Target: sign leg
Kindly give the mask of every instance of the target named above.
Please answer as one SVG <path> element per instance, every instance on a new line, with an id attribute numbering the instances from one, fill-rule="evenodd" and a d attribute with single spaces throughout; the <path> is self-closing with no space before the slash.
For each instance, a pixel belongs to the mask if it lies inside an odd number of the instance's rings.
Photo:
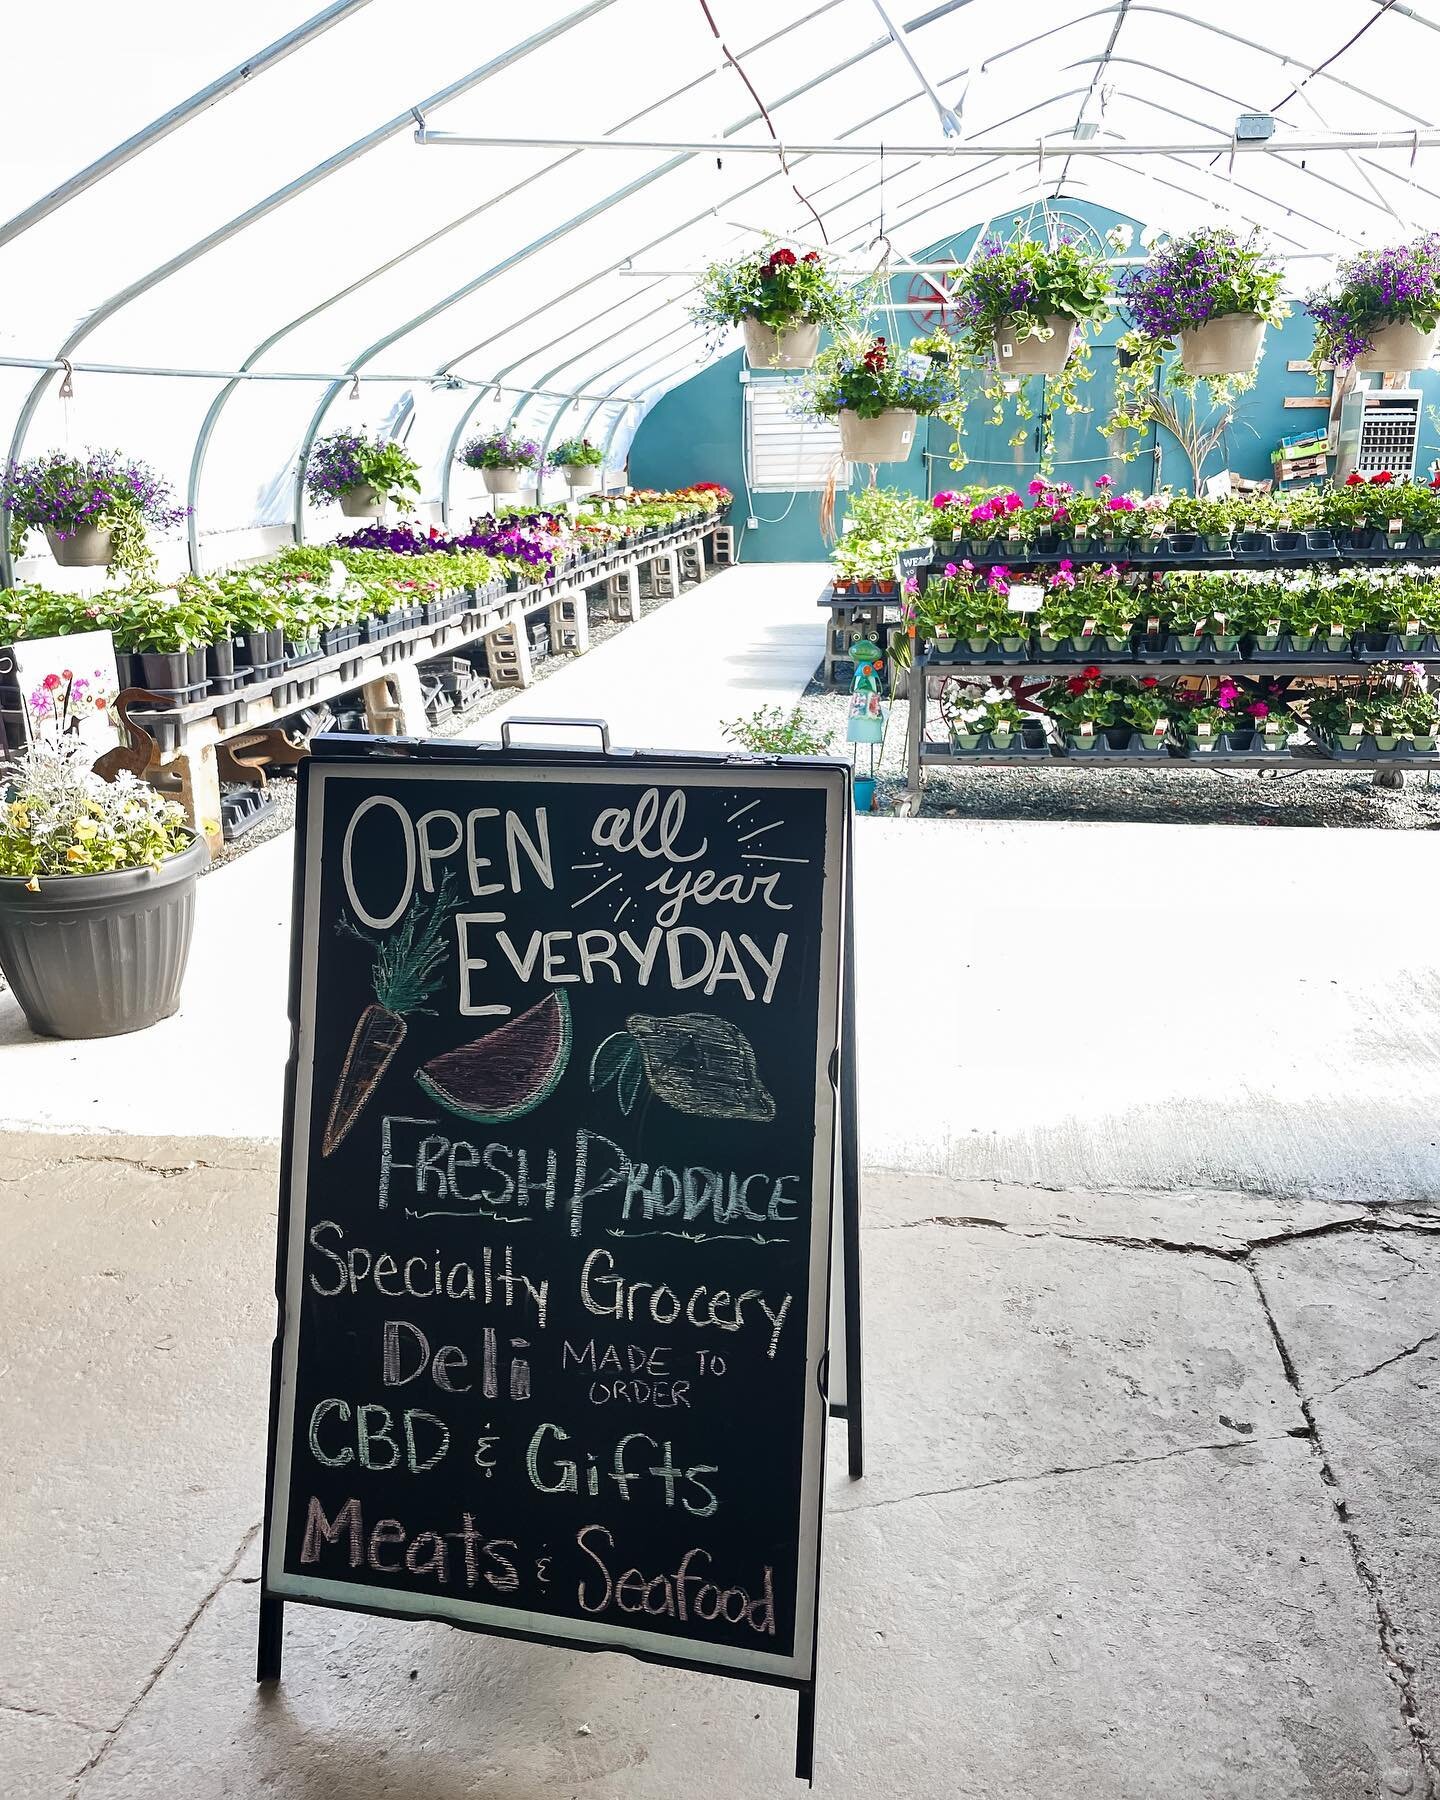
<path id="1" fill-rule="evenodd" d="M 852 1480 L 863 1476 L 863 1402 L 861 1332 L 861 1277 L 860 1254 L 861 1184 L 858 1124 L 857 1041 L 853 897 L 847 906 L 844 953 L 844 992 L 841 1028 L 841 1078 L 840 1083 L 843 1282 L 846 1370 L 846 1422 L 849 1472 Z"/>
<path id="2" fill-rule="evenodd" d="M 797 1695 L 798 1705 L 797 1715 L 795 1776 L 813 1786 L 813 1761 L 815 1726 L 815 1690 L 813 1684 L 799 1690 Z"/>
<path id="3" fill-rule="evenodd" d="M 258 1682 L 278 1682 L 281 1674 L 283 1639 L 283 1616 L 284 1602 L 278 1598 L 261 1595 L 258 1630 L 256 1678 Z"/>

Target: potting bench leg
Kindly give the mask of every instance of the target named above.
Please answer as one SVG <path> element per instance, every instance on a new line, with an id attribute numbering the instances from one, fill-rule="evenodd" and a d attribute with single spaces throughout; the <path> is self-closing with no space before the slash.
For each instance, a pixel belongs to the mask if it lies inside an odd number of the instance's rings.
<path id="1" fill-rule="evenodd" d="M 909 710 L 907 730 L 907 785 L 912 795 L 912 811 L 918 810 L 921 801 L 922 783 L 921 747 L 925 725 L 928 683 L 923 663 L 917 658 L 909 671 Z"/>
<path id="2" fill-rule="evenodd" d="M 407 662 L 394 665 L 385 675 L 365 684 L 361 691 L 368 729 L 378 736 L 425 736 L 428 727 L 418 669 L 414 663 Z"/>
<path id="3" fill-rule="evenodd" d="M 516 605 L 505 620 L 486 636 L 485 641 L 491 682 L 494 686 L 527 688 L 534 681 L 528 635 L 522 610 Z"/>
<path id="4" fill-rule="evenodd" d="M 733 527 L 725 525 L 715 527 L 713 535 L 713 556 L 716 567 L 731 566 L 735 561 L 735 544 Z"/>
<path id="5" fill-rule="evenodd" d="M 628 561 L 609 579 L 609 606 L 611 618 L 619 622 L 634 622 L 640 618 L 640 601 L 638 565 L 635 561 Z"/>
<path id="6" fill-rule="evenodd" d="M 216 746 L 212 740 L 189 744 L 166 766 L 178 774 L 180 782 L 179 800 L 185 811 L 187 824 L 203 834 L 212 854 L 217 854 L 223 846 L 221 795 Z"/>
<path id="7" fill-rule="evenodd" d="M 589 647 L 588 612 L 585 591 L 577 588 L 561 591 L 548 609 L 549 626 L 552 649 L 565 651 L 575 655 L 583 654 Z"/>

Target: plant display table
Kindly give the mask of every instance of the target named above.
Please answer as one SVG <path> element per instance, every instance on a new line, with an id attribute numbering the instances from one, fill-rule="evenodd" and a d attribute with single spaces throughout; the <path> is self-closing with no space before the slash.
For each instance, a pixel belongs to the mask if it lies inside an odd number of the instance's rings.
<path id="1" fill-rule="evenodd" d="M 652 592 L 677 591 L 680 565 L 703 566 L 706 537 L 717 528 L 712 518 L 658 534 L 651 540 L 576 564 L 545 582 L 518 587 L 514 592 L 465 597 L 450 616 L 282 668 L 270 677 L 176 707 L 134 710 L 135 722 L 156 740 L 161 762 L 149 775 L 172 779 L 189 823 L 205 835 L 213 852 L 220 848 L 222 815 L 218 747 L 231 739 L 273 727 L 301 707 L 314 707 L 359 690 L 369 729 L 380 735 L 425 736 L 428 729 L 419 672 L 422 663 L 483 640 L 493 685 L 527 687 L 533 679 L 526 619 L 542 611 L 548 615 L 551 650 L 579 656 L 589 648 L 588 592 L 604 585 L 614 618 L 639 618 L 640 570 L 657 565 L 663 572 Z"/>
<path id="2" fill-rule="evenodd" d="M 890 592 L 860 595 L 847 588 L 838 591 L 832 586 L 823 591 L 816 605 L 829 612 L 824 663 L 824 678 L 827 687 L 848 692 L 854 673 L 851 648 L 860 639 L 871 639 L 885 651 L 889 630 L 901 622 L 900 599 L 896 584 L 892 583 Z"/>
<path id="3" fill-rule="evenodd" d="M 1440 769 L 1440 748 L 1426 753 L 1401 744 L 1387 750 L 1369 737 L 1351 750 L 1292 738 L 1274 748 L 1232 748 L 1225 734 L 1207 751 L 1172 743 L 1144 748 L 1134 732 L 1129 745 L 1117 747 L 1106 732 L 1097 734 L 1091 747 L 1080 749 L 1047 731 L 1044 712 L 1034 704 L 1038 695 L 1083 667 L 1103 678 L 1148 678 L 1160 684 L 1203 677 L 1280 685 L 1371 673 L 1380 657 L 1359 655 L 1230 658 L 1134 653 L 1127 657 L 1043 656 L 1032 649 L 1022 658 L 977 658 L 965 652 L 921 651 L 915 658 L 909 684 L 910 704 L 907 743 L 907 781 L 918 807 L 927 767 L 939 765 L 1076 767 L 1137 766 L 1261 769 L 1352 769 L 1356 766 Z M 998 749 L 984 732 L 973 749 L 927 737 L 930 709 L 940 683 L 950 680 L 989 682 L 997 678 L 1006 682 L 1022 705 L 1034 707 L 1034 728 L 1015 734 L 1010 745 Z M 1433 643 L 1423 652 L 1404 652 L 1405 659 L 1440 674 L 1440 648 Z"/>

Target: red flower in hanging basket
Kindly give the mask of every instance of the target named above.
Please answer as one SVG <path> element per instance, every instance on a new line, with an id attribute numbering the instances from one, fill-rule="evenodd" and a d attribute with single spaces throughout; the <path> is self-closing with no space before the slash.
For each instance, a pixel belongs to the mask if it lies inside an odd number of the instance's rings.
<path id="1" fill-rule="evenodd" d="M 812 250 L 806 254 L 803 260 L 807 263 L 815 263 L 820 261 L 820 254 L 816 251 Z"/>

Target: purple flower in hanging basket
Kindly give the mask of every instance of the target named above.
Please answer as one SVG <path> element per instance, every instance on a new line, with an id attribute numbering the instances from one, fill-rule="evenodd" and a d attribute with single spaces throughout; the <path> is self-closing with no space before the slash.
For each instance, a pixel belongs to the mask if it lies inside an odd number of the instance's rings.
<path id="1" fill-rule="evenodd" d="M 466 466 L 477 469 L 511 469 L 534 468 L 540 459 L 540 445 L 534 441 L 503 432 L 482 434 L 469 440 L 461 449 L 458 459 Z"/>
<path id="2" fill-rule="evenodd" d="M 59 539 L 69 539 L 86 525 L 109 529 L 117 514 L 138 515 L 147 522 L 163 527 L 176 525 L 189 516 L 191 508 L 176 504 L 170 484 L 144 463 L 127 461 L 122 452 L 90 450 L 78 458 L 62 452 L 10 464 L 0 494 L 0 501 L 22 529 L 51 529 Z"/>

